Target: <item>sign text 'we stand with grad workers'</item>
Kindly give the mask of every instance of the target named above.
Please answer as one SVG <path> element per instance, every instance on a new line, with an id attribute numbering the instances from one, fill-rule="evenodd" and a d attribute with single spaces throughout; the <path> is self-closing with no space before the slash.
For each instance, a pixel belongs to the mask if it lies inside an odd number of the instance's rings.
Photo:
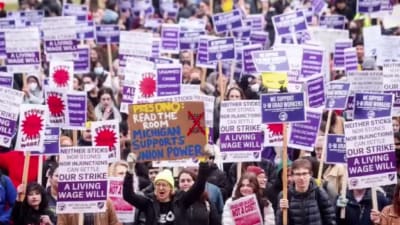
<path id="1" fill-rule="evenodd" d="M 273 123 L 296 122 L 302 122 L 306 120 L 305 115 L 305 98 L 303 93 L 279 93 L 277 94 L 267 94 L 261 95 L 262 123 Z"/>
<path id="2" fill-rule="evenodd" d="M 74 213 L 92 213 L 105 212 L 106 210 L 107 189 L 108 181 L 108 147 L 69 147 L 67 148 L 61 148 L 59 156 L 59 180 L 57 206 L 57 214 Z"/>
<path id="3" fill-rule="evenodd" d="M 392 121 L 391 117 L 382 118 L 359 120 L 349 122 L 345 122 L 346 154 L 347 160 L 349 189 L 351 190 L 396 184 L 397 180 L 395 147 L 394 143 L 393 134 Z"/>
<path id="4" fill-rule="evenodd" d="M 128 118 L 130 130 L 132 137 L 132 152 L 136 153 L 138 157 L 138 161 L 150 161 L 192 158 L 198 157 L 203 155 L 202 150 L 206 142 L 204 102 L 158 102 L 156 103 L 134 104 L 129 107 L 129 118 Z"/>
<path id="5" fill-rule="evenodd" d="M 260 124 L 261 124 L 260 102 L 257 100 L 243 100 L 239 101 L 225 101 L 221 103 L 220 124 L 220 147 L 222 154 L 223 162 L 235 162 L 252 161 L 261 160 L 260 156 L 261 146 L 263 141 Z"/>

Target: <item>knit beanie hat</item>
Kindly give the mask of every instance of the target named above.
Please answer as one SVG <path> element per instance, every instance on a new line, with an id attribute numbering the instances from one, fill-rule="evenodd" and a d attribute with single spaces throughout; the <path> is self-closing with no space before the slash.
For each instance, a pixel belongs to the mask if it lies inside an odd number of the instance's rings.
<path id="1" fill-rule="evenodd" d="M 163 181 L 167 182 L 171 187 L 173 191 L 174 189 L 174 179 L 171 171 L 167 169 L 165 169 L 159 173 L 158 174 L 155 179 L 154 182 L 155 183 L 157 183 L 159 181 Z"/>
<path id="2" fill-rule="evenodd" d="M 251 173 L 253 173 L 257 176 L 264 173 L 265 175 L 265 171 L 261 168 L 257 166 L 248 166 L 246 170 L 246 172 Z"/>

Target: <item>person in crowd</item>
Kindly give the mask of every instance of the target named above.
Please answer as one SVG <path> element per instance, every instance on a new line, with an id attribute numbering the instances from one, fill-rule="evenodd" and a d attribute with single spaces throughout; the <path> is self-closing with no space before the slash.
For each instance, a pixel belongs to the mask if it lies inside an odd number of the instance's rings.
<path id="1" fill-rule="evenodd" d="M 337 201 L 337 224 L 340 225 L 349 225 L 347 224 L 356 225 L 373 225 L 373 222 L 371 220 L 372 200 L 371 189 L 356 189 L 352 190 L 349 190 L 346 195 L 346 199 L 340 195 Z M 377 197 L 378 209 L 379 211 L 389 204 L 389 202 L 383 194 L 379 191 L 377 191 Z M 347 216 L 343 219 L 339 217 L 341 208 L 345 208 L 345 214 Z"/>
<path id="2" fill-rule="evenodd" d="M 12 210 L 11 218 L 14 224 L 19 225 L 56 225 L 56 218 L 54 213 L 49 209 L 45 189 L 39 184 L 34 182 L 30 183 L 26 186 L 22 184 L 18 186 L 17 191 L 17 196 L 15 204 Z"/>
<path id="3" fill-rule="evenodd" d="M 97 106 L 99 102 L 98 94 L 99 90 L 98 85 L 98 80 L 95 74 L 91 73 L 87 74 L 84 74 L 82 78 L 83 83 L 84 87 L 84 91 L 88 92 L 88 93 L 87 97 L 92 106 Z"/>
<path id="4" fill-rule="evenodd" d="M 95 115 L 98 121 L 109 120 L 117 120 L 119 123 L 122 120 L 121 115 L 115 104 L 115 100 L 114 98 L 113 91 L 109 88 L 103 88 L 99 90 L 98 95 L 99 100 L 100 98 L 100 102 L 95 108 Z"/>
<path id="5" fill-rule="evenodd" d="M 112 177 L 117 177 L 124 178 L 129 168 L 128 162 L 120 160 L 122 161 L 117 161 L 111 164 L 109 168 L 109 175 Z"/>
<path id="6" fill-rule="evenodd" d="M 344 134 L 344 118 L 338 115 L 336 112 L 332 112 L 331 119 L 331 121 L 328 132 L 330 134 Z M 320 125 L 319 134 L 321 136 L 325 135 L 325 131 L 328 118 L 328 112 L 324 112 L 322 116 L 322 120 Z"/>
<path id="7" fill-rule="evenodd" d="M 56 163 L 57 164 L 53 164 L 48 171 L 49 183 L 50 184 L 46 189 L 46 196 L 48 204 L 49 210 L 53 212 L 56 216 L 56 208 L 58 192 L 58 166 L 60 166 Z"/>
<path id="8" fill-rule="evenodd" d="M 283 209 L 288 209 L 288 225 L 300 225 L 304 224 L 313 225 L 336 225 L 336 220 L 335 209 L 329 198 L 328 194 L 323 189 L 318 187 L 312 177 L 312 166 L 310 161 L 306 159 L 298 159 L 293 162 L 292 167 L 293 185 L 289 186 L 288 193 L 288 199 L 283 199 L 283 194 L 279 193 L 279 207 L 276 214 L 276 225 L 283 225 L 282 216 Z"/>
<path id="9" fill-rule="evenodd" d="M 262 193 L 262 197 L 266 197 L 267 199 L 267 190 L 271 188 L 269 187 L 272 186 L 272 184 L 268 184 L 271 185 L 268 187 L 267 188 L 268 182 L 268 178 L 265 173 L 265 171 L 261 168 L 257 166 L 248 166 L 246 170 L 246 173 L 253 173 L 256 177 Z"/>
<path id="10" fill-rule="evenodd" d="M 267 189 L 267 196 L 272 205 L 275 213 L 277 211 L 279 204 L 279 194 L 283 189 L 283 183 L 282 179 L 283 165 L 282 161 L 280 161 L 277 166 L 276 170 L 274 172 L 276 178 L 275 182 L 272 182 L 270 186 L 271 187 Z M 287 175 L 288 186 L 289 188 L 292 184 L 292 179 L 293 181 L 291 170 L 292 161 L 288 159 L 287 164 Z"/>
<path id="11" fill-rule="evenodd" d="M 162 170 L 156 177 L 154 183 L 155 188 L 154 193 L 150 196 L 144 196 L 134 192 L 132 185 L 133 177 L 131 173 L 127 173 L 125 177 L 123 191 L 123 196 L 126 201 L 134 206 L 145 214 L 146 221 L 145 222 L 146 225 L 178 225 L 187 224 L 188 214 L 189 214 L 188 210 L 190 206 L 198 201 L 203 193 L 204 192 L 206 180 L 209 174 L 210 168 L 208 163 L 202 162 L 200 164 L 198 177 L 192 187 L 187 191 L 178 191 L 176 194 L 174 190 L 175 184 L 174 179 L 170 170 Z"/>
<path id="12" fill-rule="evenodd" d="M 29 104 L 43 104 L 44 102 L 44 98 L 41 80 L 38 76 L 31 74 L 26 77 L 26 85 L 23 89 L 23 90 L 25 94 L 24 99 L 24 103 Z"/>
<path id="13" fill-rule="evenodd" d="M 215 162 L 215 150 L 211 148 L 210 147 L 211 156 L 210 154 L 209 160 L 211 172 L 206 182 L 216 185 L 220 190 L 222 194 L 224 201 L 226 201 L 230 196 L 231 198 L 232 188 L 232 184 L 231 186 L 228 179 L 226 176 L 225 172 L 220 169 Z"/>
<path id="14" fill-rule="evenodd" d="M 216 207 L 210 200 L 206 191 L 204 191 L 200 197 L 192 204 L 189 207 L 186 211 L 187 222 L 192 225 L 221 225 L 221 219 L 217 211 Z M 188 169 L 183 169 L 178 175 L 178 182 L 179 190 L 186 192 L 193 186 L 196 180 L 197 176 L 196 172 L 192 170 Z"/>
<path id="15" fill-rule="evenodd" d="M 397 184 L 393 196 L 392 204 L 388 205 L 389 206 L 384 207 L 381 213 L 377 210 L 372 209 L 371 212 L 370 218 L 374 225 L 395 225 L 400 224 L 400 184 Z"/>
<path id="16" fill-rule="evenodd" d="M 11 212 L 16 200 L 17 193 L 15 188 L 11 180 L 7 175 L 3 174 L 1 170 L 0 171 L 0 224 L 3 225 L 7 225 L 11 224 L 9 222 L 11 218 Z"/>
<path id="17" fill-rule="evenodd" d="M 252 173 L 244 173 L 240 178 L 238 182 L 235 190 L 233 196 L 226 201 L 223 212 L 222 220 L 222 224 L 225 225 L 231 224 L 235 224 L 230 208 L 232 202 L 243 197 L 255 194 L 257 199 L 258 205 L 260 209 L 261 215 L 263 220 L 263 224 L 268 224 L 275 225 L 275 217 L 273 209 L 271 203 L 264 197 L 262 197 L 262 191 L 258 183 L 256 176 Z"/>
<path id="18" fill-rule="evenodd" d="M 76 91 L 83 91 L 83 82 L 81 77 L 77 75 L 74 75 L 73 82 L 73 89 Z"/>
<path id="19" fill-rule="evenodd" d="M 141 190 L 144 194 L 148 195 L 154 192 L 154 182 L 156 177 L 159 173 L 160 172 L 160 168 L 158 167 L 153 167 L 152 164 L 149 164 L 148 171 L 148 175 L 150 182 L 144 189 L 141 189 Z"/>
<path id="20" fill-rule="evenodd" d="M 393 129 L 393 133 L 398 133 L 400 130 L 400 122 L 398 117 L 392 117 L 392 123 Z"/>
<path id="21" fill-rule="evenodd" d="M 78 142 L 78 146 L 92 146 L 92 139 L 90 127 L 88 128 L 87 128 L 83 130 L 81 130 L 81 133 L 80 138 Z"/>

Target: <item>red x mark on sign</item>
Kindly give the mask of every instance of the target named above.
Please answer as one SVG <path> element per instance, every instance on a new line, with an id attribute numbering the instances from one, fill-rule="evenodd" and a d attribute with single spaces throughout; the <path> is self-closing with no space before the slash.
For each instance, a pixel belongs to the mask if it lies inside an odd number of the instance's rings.
<path id="1" fill-rule="evenodd" d="M 188 114 L 192 121 L 193 121 L 193 125 L 189 130 L 187 134 L 187 136 L 190 136 L 192 132 L 193 132 L 196 127 L 200 129 L 201 133 L 203 133 L 205 136 L 205 131 L 203 127 L 201 127 L 200 122 L 200 121 L 204 116 L 204 112 L 203 112 L 199 115 L 197 117 L 192 114 L 192 112 L 188 111 Z"/>

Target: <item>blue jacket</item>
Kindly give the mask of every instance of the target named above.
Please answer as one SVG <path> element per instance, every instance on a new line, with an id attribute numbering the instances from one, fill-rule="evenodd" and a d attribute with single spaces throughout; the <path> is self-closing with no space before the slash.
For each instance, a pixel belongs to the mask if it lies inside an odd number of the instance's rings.
<path id="1" fill-rule="evenodd" d="M 13 184 L 9 177 L 4 175 L 0 175 L 0 223 L 5 224 L 9 224 L 9 221 L 11 216 L 11 212 L 13 207 L 15 203 L 17 194 L 16 189 L 13 185 Z"/>
<path id="2" fill-rule="evenodd" d="M 222 215 L 223 209 L 224 207 L 224 203 L 221 191 L 220 191 L 219 187 L 213 184 L 207 182 L 206 185 L 206 191 L 208 195 L 210 202 L 214 204 L 216 206 L 219 215 Z"/>

